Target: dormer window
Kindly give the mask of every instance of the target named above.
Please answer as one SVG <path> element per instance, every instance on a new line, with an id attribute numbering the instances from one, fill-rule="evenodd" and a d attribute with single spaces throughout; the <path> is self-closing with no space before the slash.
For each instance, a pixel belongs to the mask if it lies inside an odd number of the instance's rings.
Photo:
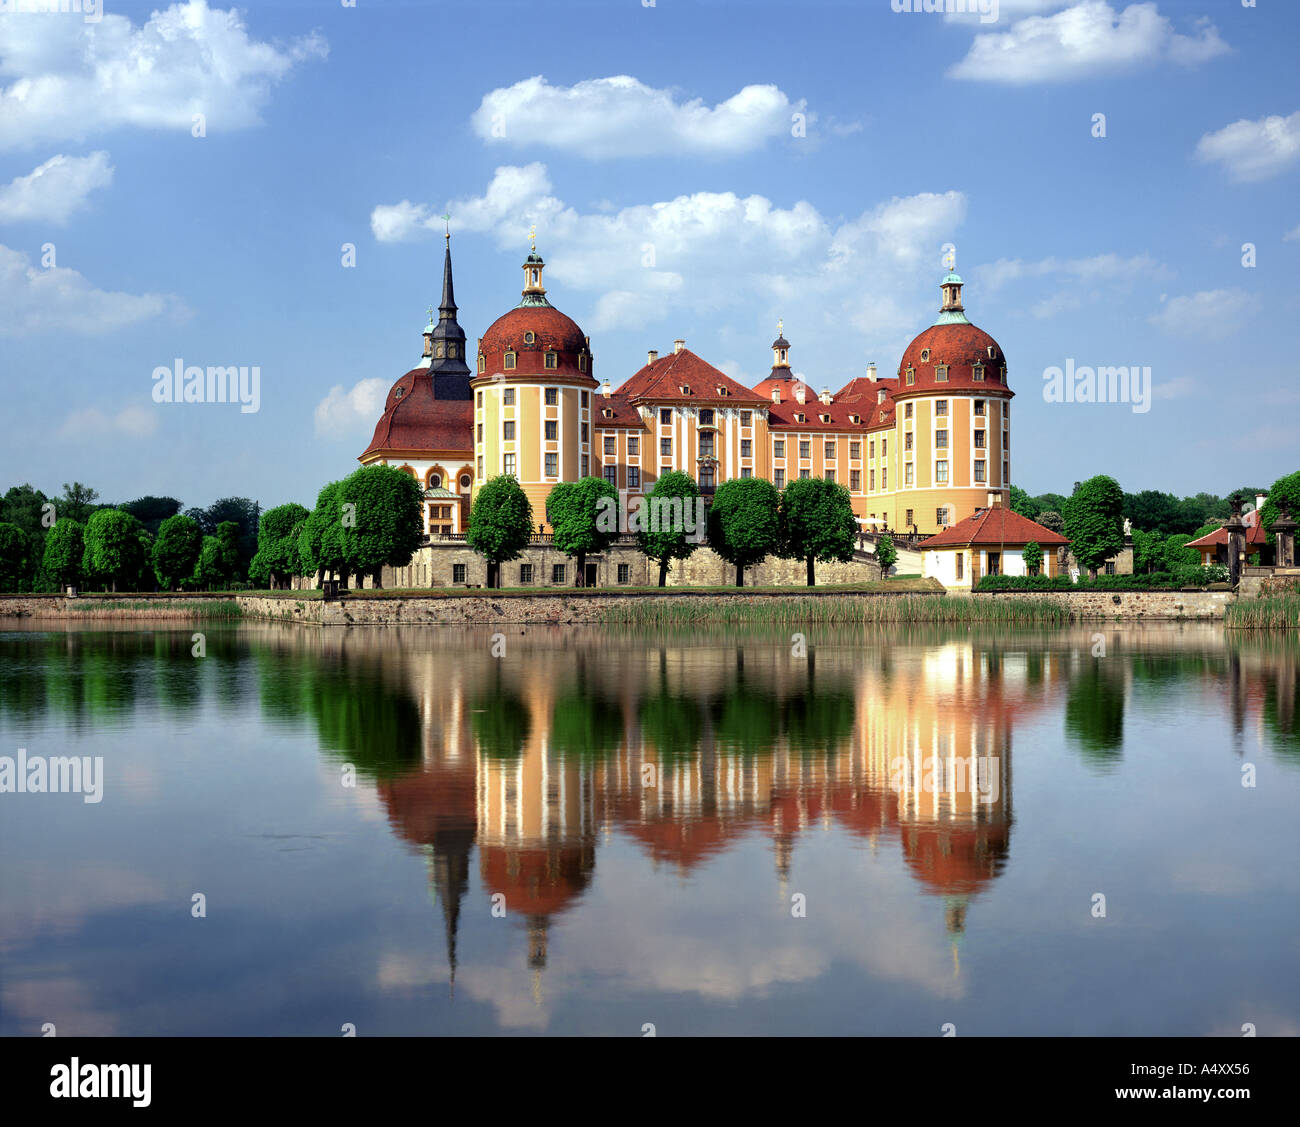
<path id="1" fill-rule="evenodd" d="M 395 398 L 399 399 L 403 397 L 405 389 L 404 387 L 398 386 L 395 390 Z"/>
<path id="2" fill-rule="evenodd" d="M 485 372 L 486 368 L 485 354 L 479 353 L 478 358 L 478 371 L 481 373 Z"/>
<path id="3" fill-rule="evenodd" d="M 821 421 L 824 423 L 829 423 L 831 420 L 830 414 L 822 413 L 820 416 Z"/>
<path id="4" fill-rule="evenodd" d="M 1000 382 L 1005 385 L 1007 382 L 1007 369 L 1005 365 L 1001 366 L 1000 378 Z"/>
<path id="5" fill-rule="evenodd" d="M 602 413 L 603 417 L 610 418 L 614 417 L 614 413 L 613 409 L 607 407 L 602 409 Z"/>
<path id="6" fill-rule="evenodd" d="M 516 368 L 516 353 L 510 351 L 505 353 L 504 360 L 504 368 L 508 370 L 512 370 Z"/>
<path id="7" fill-rule="evenodd" d="M 531 344 L 535 343 L 535 332 L 531 331 L 526 331 L 524 337 L 525 344 Z"/>
<path id="8" fill-rule="evenodd" d="M 587 357 L 585 353 L 579 354 L 578 363 L 579 371 L 584 372 L 587 370 Z"/>
<path id="9" fill-rule="evenodd" d="M 982 382 L 984 379 L 984 366 L 982 362 L 976 361 L 972 368 L 973 379 L 978 382 Z"/>
<path id="10" fill-rule="evenodd" d="M 915 381 L 915 373 L 913 368 L 909 366 L 906 371 L 906 385 L 914 385 Z M 882 402 L 883 400 L 883 392 L 882 394 Z"/>
<path id="11" fill-rule="evenodd" d="M 996 346 L 992 345 L 987 347 L 987 353 L 990 359 L 996 358 L 997 354 Z"/>
<path id="12" fill-rule="evenodd" d="M 860 425 L 861 420 L 859 415 L 854 414 L 850 416 L 850 422 L 856 425 Z"/>
<path id="13" fill-rule="evenodd" d="M 691 395 L 691 390 L 689 385 L 681 385 L 679 388 L 680 393 L 683 395 Z"/>
<path id="14" fill-rule="evenodd" d="M 941 365 L 936 365 L 935 372 L 936 382 L 947 382 L 948 378 L 948 365 L 939 364 Z"/>
<path id="15" fill-rule="evenodd" d="M 801 413 L 796 413 L 794 417 L 796 421 L 801 422 L 801 423 L 806 421 L 805 415 Z"/>
<path id="16" fill-rule="evenodd" d="M 551 351 L 545 352 L 545 369 L 553 370 L 557 368 L 558 360 L 557 352 Z"/>

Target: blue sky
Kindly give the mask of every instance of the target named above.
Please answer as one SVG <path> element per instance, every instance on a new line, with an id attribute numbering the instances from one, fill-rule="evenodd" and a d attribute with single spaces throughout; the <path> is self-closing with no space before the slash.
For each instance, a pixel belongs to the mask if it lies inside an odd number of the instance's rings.
<path id="1" fill-rule="evenodd" d="M 404 4 L 261 3 L 240 9 L 112 3 L 98 20 L 76 13 L 12 11 L 25 0 L 0 0 L 0 368 L 5 408 L 0 488 L 27 480 L 50 493 L 77 478 L 112 500 L 167 493 L 195 506 L 229 494 L 310 504 L 319 485 L 355 468 L 389 384 L 418 361 L 426 307 L 439 301 L 442 213 L 450 209 L 461 325 L 472 340 L 517 301 L 529 225 L 535 222 L 551 300 L 591 334 L 596 376 L 619 384 L 675 338 L 747 384 L 766 374 L 778 317 L 793 345 L 792 364 L 815 389 L 837 389 L 872 362 L 892 374 L 906 342 L 935 318 L 943 244 L 954 244 L 969 317 L 1003 344 L 1014 391 L 1012 480 L 1035 494 L 1105 471 L 1127 488 L 1186 493 L 1270 481 L 1300 464 L 1300 393 L 1292 372 L 1300 319 L 1300 85 L 1295 64 L 1300 5 L 1226 0 L 1144 3 L 1001 0 L 996 19 L 893 10 L 902 0 L 793 4 L 655 2 Z M 260 406 L 154 403 L 154 369 L 184 363 L 259 367 Z M 1066 364 L 1150 366 L 1152 405 L 1045 402 L 1043 371 Z"/>

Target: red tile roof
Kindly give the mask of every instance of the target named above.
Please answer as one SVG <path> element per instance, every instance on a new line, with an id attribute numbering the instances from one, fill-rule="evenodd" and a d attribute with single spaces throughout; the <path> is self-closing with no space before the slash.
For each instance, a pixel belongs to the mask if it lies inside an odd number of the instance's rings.
<path id="1" fill-rule="evenodd" d="M 982 390 L 994 395 L 1010 397 L 1013 393 L 1001 382 L 1001 370 L 1006 364 L 1006 359 L 997 343 L 988 333 L 969 323 L 947 323 L 934 325 L 920 333 L 907 348 L 900 363 L 898 395 L 953 390 Z M 947 381 L 938 382 L 934 371 L 937 365 L 948 365 Z M 978 363 L 983 366 L 983 380 L 974 379 L 974 366 Z M 905 383 L 905 373 L 910 366 L 914 371 L 914 384 Z"/>
<path id="2" fill-rule="evenodd" d="M 639 412 L 629 401 L 620 394 L 612 394 L 607 397 L 598 393 L 593 395 L 592 406 L 592 420 L 594 428 L 623 428 L 632 427 L 646 430 L 646 425 Z M 612 415 L 606 416 L 605 411 L 611 411 Z"/>
<path id="3" fill-rule="evenodd" d="M 428 369 L 416 368 L 401 376 L 389 391 L 384 412 L 377 424 L 370 444 L 359 458 L 363 460 L 373 455 L 416 452 L 473 454 L 473 400 L 438 400 L 434 394 L 433 381 Z"/>
<path id="4" fill-rule="evenodd" d="M 1066 538 L 1005 507 L 998 506 L 977 511 L 974 515 L 921 542 L 917 547 L 921 550 L 930 550 L 947 547 L 963 547 L 977 545 L 998 545 L 1021 546 L 1032 541 L 1045 548 L 1063 546 L 1069 543 Z"/>
<path id="5" fill-rule="evenodd" d="M 770 405 L 768 411 L 769 428 L 773 430 L 812 431 L 838 431 L 863 432 L 871 426 L 878 426 L 875 405 L 871 404 L 833 402 L 827 405 L 811 396 L 805 403 L 801 404 L 794 400 Z M 805 421 L 799 421 L 795 415 L 802 415 Z M 822 417 L 828 416 L 829 422 Z"/>
<path id="6" fill-rule="evenodd" d="M 680 352 L 669 353 L 644 366 L 617 389 L 619 395 L 633 403 L 642 399 L 654 402 L 764 405 L 769 401 L 734 380 L 684 347 Z M 688 387 L 690 392 L 682 392 L 681 387 Z M 718 388 L 726 389 L 721 395 Z"/>
<path id="7" fill-rule="evenodd" d="M 1246 545 L 1262 546 L 1266 544 L 1266 532 L 1259 517 L 1259 512 L 1256 510 L 1243 515 L 1242 519 L 1246 527 Z M 1226 546 L 1228 539 L 1226 528 L 1222 527 L 1186 544 L 1190 548 L 1212 547 L 1221 545 Z"/>

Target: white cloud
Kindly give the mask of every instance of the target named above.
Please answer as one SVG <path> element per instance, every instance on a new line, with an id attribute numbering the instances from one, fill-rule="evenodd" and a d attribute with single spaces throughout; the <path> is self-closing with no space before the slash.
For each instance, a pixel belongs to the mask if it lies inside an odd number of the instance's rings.
<path id="1" fill-rule="evenodd" d="M 58 140 L 81 139 L 92 133 L 119 127 L 191 130 L 193 114 L 204 113 L 209 133 L 256 126 L 272 85 L 303 59 L 325 57 L 328 48 L 316 34 L 278 46 L 250 38 L 239 11 L 210 9 L 205 0 L 192 0 L 153 12 L 147 22 L 137 28 L 127 16 L 106 13 L 97 24 L 71 18 L 11 16 L 0 21 L 0 84 L 0 127 L 0 149 Z"/>
<path id="2" fill-rule="evenodd" d="M 129 406 L 113 413 L 93 406 L 74 410 L 64 421 L 59 431 L 60 437 L 81 440 L 105 436 L 143 438 L 151 435 L 157 430 L 157 414 L 153 410 L 140 406 Z"/>
<path id="3" fill-rule="evenodd" d="M 1146 254 L 1126 257 L 1111 252 L 1086 258 L 1064 259 L 1049 257 L 1040 260 L 1002 259 L 975 269 L 973 276 L 991 292 L 1012 284 L 1028 280 L 1035 281 L 1034 292 L 1042 291 L 1041 278 L 1053 279 L 1052 291 L 1029 306 L 1030 314 L 1037 319 L 1046 319 L 1081 308 L 1086 303 L 1129 294 L 1140 280 L 1172 278 L 1173 272 Z"/>
<path id="4" fill-rule="evenodd" d="M 552 86 L 540 75 L 487 93 L 470 119 L 476 135 L 490 143 L 499 142 L 517 146 L 540 145 L 581 154 L 592 159 L 686 153 L 694 155 L 731 155 L 754 151 L 776 137 L 790 136 L 795 112 L 804 112 L 804 101 L 793 102 L 775 85 L 750 85 L 711 108 L 698 98 L 679 102 L 674 90 L 653 88 L 626 74 L 582 81 L 572 86 Z"/>
<path id="5" fill-rule="evenodd" d="M 155 294 L 138 295 L 100 290 L 75 270 L 64 267 L 41 268 L 33 265 L 25 253 L 0 245 L 0 336 L 16 336 L 53 331 L 93 334 L 106 333 L 167 312 L 183 317 L 187 312 L 179 299 L 171 295 Z"/>
<path id="6" fill-rule="evenodd" d="M 60 154 L 40 165 L 29 175 L 17 177 L 7 185 L 0 187 L 0 223 L 29 222 L 47 222 L 62 226 L 75 211 L 83 207 L 90 192 L 111 185 L 114 171 L 107 152 L 99 151 L 84 157 L 70 157 Z"/>
<path id="7" fill-rule="evenodd" d="M 1297 226 L 1285 234 L 1282 241 L 1300 241 L 1300 225 Z"/>
<path id="8" fill-rule="evenodd" d="M 1196 148 L 1196 158 L 1203 162 L 1217 162 L 1223 165 L 1233 179 L 1240 182 L 1261 180 L 1279 173 L 1300 159 L 1300 110 L 1288 116 L 1273 115 L 1255 121 L 1240 120 L 1218 131 L 1202 136 Z"/>
<path id="9" fill-rule="evenodd" d="M 537 223 L 539 248 L 548 261 L 547 282 L 553 293 L 578 290 L 591 294 L 590 332 L 639 328 L 726 309 L 737 309 L 759 318 L 760 332 L 769 333 L 780 315 L 808 341 L 815 334 L 842 330 L 846 321 L 865 333 L 882 335 L 876 347 L 906 343 L 895 335 L 916 324 L 916 300 L 938 307 L 939 247 L 965 218 L 965 197 L 959 192 L 925 193 L 880 203 L 847 222 L 833 222 L 804 200 L 785 208 L 760 195 L 741 196 L 731 192 L 698 192 L 659 202 L 627 206 L 614 212 L 580 212 L 555 196 L 544 164 L 499 168 L 482 195 L 449 203 L 457 229 L 488 233 L 502 249 L 521 246 L 530 223 Z M 440 225 L 432 206 L 404 203 L 394 208 L 376 208 L 371 221 L 376 233 L 413 239 Z"/>
<path id="10" fill-rule="evenodd" d="M 343 436 L 362 430 L 372 430 L 383 411 L 384 402 L 392 381 L 379 378 L 367 378 L 359 381 L 349 390 L 340 385 L 334 385 L 316 407 L 314 413 L 315 430 L 318 435 Z"/>
<path id="11" fill-rule="evenodd" d="M 1200 19 L 1194 36 L 1177 33 L 1169 19 L 1160 15 L 1155 3 L 1134 3 L 1118 14 L 1105 0 L 1089 0 L 1052 15 L 1027 17 L 1014 23 L 1008 31 L 977 34 L 967 56 L 948 70 L 949 77 L 1010 84 L 1063 81 L 1126 70 L 1158 62 L 1194 65 L 1230 51 L 1212 24 Z"/>
<path id="12" fill-rule="evenodd" d="M 1172 334 L 1222 338 L 1238 330 L 1245 318 L 1256 307 L 1256 300 L 1250 295 L 1238 289 L 1221 289 L 1162 299 L 1162 308 L 1148 318 L 1151 323 Z"/>

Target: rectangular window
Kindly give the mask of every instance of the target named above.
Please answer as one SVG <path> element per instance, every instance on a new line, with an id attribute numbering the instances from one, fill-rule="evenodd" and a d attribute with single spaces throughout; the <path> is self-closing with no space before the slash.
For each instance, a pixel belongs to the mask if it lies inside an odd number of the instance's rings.
<path id="1" fill-rule="evenodd" d="M 940 460 L 935 462 L 935 480 L 936 484 L 948 484 L 948 462 L 945 460 Z"/>
<path id="2" fill-rule="evenodd" d="M 545 432 L 545 441 L 556 441 L 558 438 L 558 421 L 549 420 L 544 422 Z"/>
<path id="3" fill-rule="evenodd" d="M 699 434 L 699 455 L 702 457 L 713 456 L 714 452 L 714 434 L 710 431 L 706 431 Z"/>
<path id="4" fill-rule="evenodd" d="M 785 471 L 782 469 L 778 469 L 774 471 L 774 486 L 779 490 L 783 489 L 785 484 Z"/>
<path id="5" fill-rule="evenodd" d="M 589 442 L 589 424 L 584 422 L 580 424 L 580 443 L 585 444 Z"/>
<path id="6" fill-rule="evenodd" d="M 850 470 L 850 490 L 853 492 L 861 492 L 861 470 Z"/>
<path id="7" fill-rule="evenodd" d="M 875 489 L 875 470 L 871 469 L 869 472 L 869 489 L 874 492 Z"/>
<path id="8" fill-rule="evenodd" d="M 516 455 L 512 453 L 503 454 L 503 473 L 512 475 L 515 473 L 516 461 Z"/>
<path id="9" fill-rule="evenodd" d="M 589 456 L 585 454 L 580 456 L 580 476 L 585 477 L 589 476 Z"/>
<path id="10" fill-rule="evenodd" d="M 613 464 L 606 464 L 603 469 L 604 478 L 607 483 L 617 488 L 617 465 Z"/>
<path id="11" fill-rule="evenodd" d="M 552 584 L 561 584 L 565 583 L 565 579 L 566 565 L 562 564 L 554 564 L 552 567 Z"/>
<path id="12" fill-rule="evenodd" d="M 810 441 L 806 440 L 801 440 L 799 443 L 799 457 L 802 459 L 806 459 L 810 458 Z"/>
<path id="13" fill-rule="evenodd" d="M 533 564 L 521 564 L 519 580 L 522 585 L 531 585 L 533 582 Z"/>
<path id="14" fill-rule="evenodd" d="M 974 433 L 974 444 L 977 449 L 984 448 L 985 446 L 985 430 L 981 429 L 977 429 Z"/>
<path id="15" fill-rule="evenodd" d="M 948 433 L 947 429 L 940 429 L 935 431 L 935 444 L 936 448 L 947 448 L 948 444 Z"/>
<path id="16" fill-rule="evenodd" d="M 982 399 L 976 399 L 974 402 L 974 414 L 977 416 L 984 416 L 986 413 L 986 401 Z"/>
<path id="17" fill-rule="evenodd" d="M 1004 461 L 1002 467 L 1002 476 L 1001 485 L 1006 486 L 1009 482 L 1009 468 L 1008 463 Z"/>
<path id="18" fill-rule="evenodd" d="M 1107 561 L 1104 566 L 1104 573 L 1108 575 L 1112 575 L 1116 574 L 1116 566 L 1114 561 Z"/>
<path id="19" fill-rule="evenodd" d="M 888 468 L 881 468 L 881 491 L 888 491 Z"/>
<path id="20" fill-rule="evenodd" d="M 480 455 L 477 459 L 477 477 L 482 481 L 484 474 L 484 458 Z"/>
<path id="21" fill-rule="evenodd" d="M 478 408 L 483 408 L 483 393 L 480 389 L 477 393 L 476 399 Z"/>
<path id="22" fill-rule="evenodd" d="M 628 488 L 634 490 L 640 488 L 640 469 L 636 466 L 629 466 L 627 470 L 628 482 Z"/>
<path id="23" fill-rule="evenodd" d="M 882 459 L 887 457 L 887 445 L 888 441 L 887 438 L 882 438 L 881 443 L 881 455 Z"/>
<path id="24" fill-rule="evenodd" d="M 948 521 L 947 508 L 942 506 L 936 509 L 936 524 L 942 528 L 947 526 Z"/>
<path id="25" fill-rule="evenodd" d="M 909 367 L 906 371 L 906 385 L 914 385 L 915 379 L 914 370 Z"/>
<path id="26" fill-rule="evenodd" d="M 955 557 L 956 565 L 955 576 L 957 580 L 962 580 L 964 576 L 964 553 L 958 552 Z"/>
<path id="27" fill-rule="evenodd" d="M 668 426 L 672 424 L 672 408 L 661 408 L 660 413 L 660 421 L 661 425 Z"/>
<path id="28" fill-rule="evenodd" d="M 507 352 L 504 357 L 504 369 L 509 370 L 515 369 L 516 365 L 516 354 L 512 352 Z"/>
<path id="29" fill-rule="evenodd" d="M 545 368 L 553 370 L 557 368 L 557 354 L 554 352 L 547 352 L 545 355 Z"/>
<path id="30" fill-rule="evenodd" d="M 799 476 L 801 480 L 805 480 L 810 478 L 811 474 L 809 469 L 805 468 L 799 471 Z"/>
<path id="31" fill-rule="evenodd" d="M 870 440 L 869 445 L 869 457 L 874 460 L 875 457 L 875 442 Z"/>
<path id="32" fill-rule="evenodd" d="M 703 426 L 713 425 L 714 420 L 714 410 L 705 408 L 699 411 L 699 424 Z"/>
<path id="33" fill-rule="evenodd" d="M 551 387 L 545 389 L 545 404 L 549 406 L 554 406 L 558 404 L 558 389 Z"/>
<path id="34" fill-rule="evenodd" d="M 752 457 L 752 439 L 742 439 L 740 445 L 740 453 L 742 458 L 748 458 Z"/>
<path id="35" fill-rule="evenodd" d="M 483 440 L 484 423 L 478 423 L 476 435 L 477 441 L 481 444 Z"/>
<path id="36" fill-rule="evenodd" d="M 463 564 L 453 564 L 453 583 L 459 584 L 463 584 L 467 582 L 467 565 Z"/>
<path id="37" fill-rule="evenodd" d="M 909 462 L 905 464 L 905 484 L 910 486 L 910 485 L 914 484 L 914 470 L 913 463 Z"/>
<path id="38" fill-rule="evenodd" d="M 515 438 L 515 422 L 512 420 L 507 420 L 503 422 L 503 441 L 513 441 Z"/>
<path id="39" fill-rule="evenodd" d="M 849 455 L 851 460 L 860 460 L 861 456 L 861 446 L 860 442 L 851 442 Z"/>
<path id="40" fill-rule="evenodd" d="M 748 427 L 752 425 L 752 412 L 748 410 L 742 410 L 740 413 L 740 425 L 743 427 Z"/>
<path id="41" fill-rule="evenodd" d="M 752 467 L 743 467 L 740 474 L 741 478 L 750 478 L 753 476 Z"/>
<path id="42" fill-rule="evenodd" d="M 671 457 L 672 453 L 672 440 L 669 438 L 662 438 L 660 442 L 661 456 L 664 457 Z"/>
<path id="43" fill-rule="evenodd" d="M 627 441 L 627 451 L 629 456 L 634 457 L 639 456 L 639 436 L 628 436 Z"/>
<path id="44" fill-rule="evenodd" d="M 630 565 L 626 564 L 617 564 L 617 582 L 620 584 L 627 584 L 630 580 Z"/>
<path id="45" fill-rule="evenodd" d="M 944 400 L 937 400 L 935 404 L 935 412 L 936 416 L 946 416 L 948 413 L 948 401 Z"/>
<path id="46" fill-rule="evenodd" d="M 935 369 L 936 382 L 947 382 L 948 376 L 948 367 L 945 365 L 937 365 Z"/>
<path id="47" fill-rule="evenodd" d="M 774 440 L 774 458 L 780 459 L 784 459 L 785 455 L 785 444 L 784 440 Z"/>
<path id="48" fill-rule="evenodd" d="M 906 509 L 905 526 L 910 526 L 914 525 L 914 510 L 910 509 Z"/>
<path id="49" fill-rule="evenodd" d="M 550 477 L 558 476 L 558 453 L 547 453 L 545 456 L 545 474 Z"/>
<path id="50" fill-rule="evenodd" d="M 515 403 L 515 389 L 511 388 L 505 388 L 503 391 L 503 404 L 507 406 L 513 406 Z"/>
<path id="51" fill-rule="evenodd" d="M 834 469 L 826 469 L 824 472 L 825 480 L 833 483 L 836 479 L 836 473 Z"/>
<path id="52" fill-rule="evenodd" d="M 583 409 L 589 407 L 589 395 L 588 391 L 584 390 L 580 394 L 580 405 Z"/>
<path id="53" fill-rule="evenodd" d="M 616 452 L 616 437 L 611 435 L 605 435 L 603 442 L 603 451 L 606 456 L 614 456 Z"/>
<path id="54" fill-rule="evenodd" d="M 986 480 L 986 463 L 983 459 L 974 461 L 974 480 L 979 483 L 984 483 Z"/>
<path id="55" fill-rule="evenodd" d="M 836 444 L 833 442 L 826 442 L 824 445 L 824 460 L 832 461 L 836 459 Z"/>
<path id="56" fill-rule="evenodd" d="M 710 466 L 702 466 L 699 471 L 699 487 L 706 489 L 712 489 L 715 484 L 715 475 L 714 468 Z"/>
<path id="57" fill-rule="evenodd" d="M 907 420 L 913 418 L 913 404 L 909 401 L 905 406 L 905 412 L 904 416 Z"/>
<path id="58" fill-rule="evenodd" d="M 909 451 L 913 449 L 913 432 L 907 430 L 904 437 L 904 447 L 905 451 Z"/>

